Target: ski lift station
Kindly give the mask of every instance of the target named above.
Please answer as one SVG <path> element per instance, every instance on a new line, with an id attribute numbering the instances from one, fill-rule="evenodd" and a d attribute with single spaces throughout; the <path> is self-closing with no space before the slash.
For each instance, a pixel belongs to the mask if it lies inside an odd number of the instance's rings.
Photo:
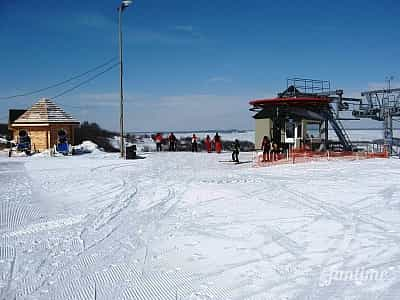
<path id="1" fill-rule="evenodd" d="M 42 99 L 27 110 L 11 110 L 10 113 L 9 128 L 12 132 L 14 140 L 18 136 L 27 135 L 30 137 L 33 150 L 36 152 L 42 152 L 54 146 L 57 142 L 59 133 L 61 132 L 71 138 L 72 145 L 74 142 L 74 129 L 79 126 L 80 122 L 75 119 L 70 115 L 49 99 Z"/>
<path id="2" fill-rule="evenodd" d="M 250 101 L 251 111 L 255 112 L 254 118 L 256 126 L 255 141 L 256 147 L 260 146 L 264 136 L 267 136 L 283 150 L 299 150 L 303 149 L 320 151 L 333 150 L 346 151 L 357 151 L 357 146 L 352 142 L 343 125 L 342 120 L 359 121 L 361 117 L 384 121 L 384 143 L 390 149 L 399 142 L 393 138 L 392 118 L 400 117 L 400 89 L 364 92 L 360 95 L 366 99 L 345 97 L 343 90 L 333 90 L 329 81 L 298 78 L 287 79 L 287 89 L 278 94 L 276 98 L 260 99 Z M 338 139 L 330 139 L 329 134 L 330 127 L 335 133 Z M 350 117 L 344 118 L 340 116 L 343 111 L 351 112 Z"/>

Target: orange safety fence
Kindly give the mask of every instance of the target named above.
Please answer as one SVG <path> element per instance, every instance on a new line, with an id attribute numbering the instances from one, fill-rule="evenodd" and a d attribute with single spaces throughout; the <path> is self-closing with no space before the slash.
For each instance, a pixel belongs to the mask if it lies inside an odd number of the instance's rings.
<path id="1" fill-rule="evenodd" d="M 323 152 L 304 150 L 295 150 L 285 154 L 278 154 L 274 160 L 271 153 L 270 158 L 272 159 L 263 162 L 263 157 L 262 152 L 256 152 L 253 158 L 255 167 L 271 166 L 275 165 L 288 164 L 304 163 L 316 161 L 343 160 L 356 160 L 378 158 L 389 158 L 389 153 L 385 150 L 382 152 L 373 152 L 361 151 L 357 152 L 349 151 L 327 151 Z"/>

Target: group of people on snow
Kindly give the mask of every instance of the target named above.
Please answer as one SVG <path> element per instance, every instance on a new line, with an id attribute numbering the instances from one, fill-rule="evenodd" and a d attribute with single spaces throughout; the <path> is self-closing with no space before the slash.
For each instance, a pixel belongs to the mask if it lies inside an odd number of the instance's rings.
<path id="1" fill-rule="evenodd" d="M 265 162 L 270 161 L 274 161 L 278 160 L 279 148 L 277 143 L 269 140 L 268 136 L 264 136 L 262 141 L 261 148 L 261 149 L 263 153 L 263 157 L 262 161 Z"/>
<path id="2" fill-rule="evenodd" d="M 202 142 L 204 146 L 205 151 L 209 153 L 214 151 L 217 153 L 221 153 L 222 149 L 222 143 L 220 135 L 219 136 L 218 131 L 212 139 L 208 134 Z M 240 143 L 236 138 L 233 144 L 232 157 L 233 162 L 239 163 Z M 169 151 L 177 151 L 177 138 L 172 131 L 168 136 L 167 140 L 169 147 Z M 153 138 L 156 144 L 156 152 L 162 152 L 162 146 L 164 139 L 161 133 L 157 133 Z M 191 139 L 191 152 L 198 152 L 199 150 L 198 143 L 199 145 L 199 139 L 195 133 L 193 133 Z"/>
<path id="3" fill-rule="evenodd" d="M 218 133 L 219 132 L 217 132 L 212 140 L 208 134 L 206 137 L 204 141 L 205 148 L 208 153 L 211 153 L 213 149 L 218 153 L 221 153 L 222 149 L 222 144 L 221 139 Z"/>
<path id="4" fill-rule="evenodd" d="M 214 150 L 218 153 L 221 153 L 222 149 L 222 144 L 220 136 L 217 132 L 212 140 L 209 134 L 203 141 L 204 147 L 207 152 L 210 153 Z M 169 147 L 168 150 L 171 151 L 177 151 L 177 139 L 173 132 L 168 135 L 167 139 Z M 162 151 L 162 147 L 164 139 L 161 133 L 157 133 L 154 138 L 156 145 L 156 151 L 158 152 Z M 199 138 L 193 133 L 191 140 L 191 152 L 198 152 L 199 148 L 198 146 L 199 142 Z"/>

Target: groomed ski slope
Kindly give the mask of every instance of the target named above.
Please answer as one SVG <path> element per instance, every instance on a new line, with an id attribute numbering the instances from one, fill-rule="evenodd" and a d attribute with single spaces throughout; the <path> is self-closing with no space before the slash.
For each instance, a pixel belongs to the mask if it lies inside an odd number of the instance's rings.
<path id="1" fill-rule="evenodd" d="M 75 157 L 60 157 L 0 158 L 0 281 L 1 299 L 282 299 L 397 299 L 400 292 L 400 160 L 337 161 L 255 168 L 250 164 L 237 165 L 220 161 L 229 159 L 230 154 L 182 153 L 155 153 L 142 160 L 122 161 L 116 155 L 96 153 Z M 241 153 L 241 160 L 251 159 L 251 154 Z"/>

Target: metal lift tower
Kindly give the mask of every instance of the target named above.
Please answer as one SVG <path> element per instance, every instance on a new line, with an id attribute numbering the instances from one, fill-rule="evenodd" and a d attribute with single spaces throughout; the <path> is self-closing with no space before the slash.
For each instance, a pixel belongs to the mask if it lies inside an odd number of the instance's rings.
<path id="1" fill-rule="evenodd" d="M 342 122 L 340 122 L 346 120 L 348 121 L 359 120 L 354 118 L 344 118 L 340 116 L 340 112 L 349 110 L 349 107 L 355 103 L 360 103 L 361 99 L 347 97 L 343 97 L 344 92 L 342 89 L 332 90 L 331 87 L 330 81 L 299 78 L 289 78 L 287 81 L 287 86 L 294 86 L 296 90 L 300 90 L 304 91 L 306 95 L 322 97 L 327 97 L 329 100 L 329 109 L 321 111 L 320 112 L 329 122 L 336 134 L 345 151 L 351 151 L 355 149 L 346 130 Z"/>
<path id="2" fill-rule="evenodd" d="M 395 139 L 393 135 L 393 120 L 400 121 L 400 88 L 391 89 L 390 86 L 386 89 L 362 92 L 361 94 L 364 99 L 360 103 L 358 109 L 353 109 L 353 116 L 360 118 L 368 118 L 379 121 L 383 121 L 383 127 L 384 133 L 383 135 L 384 145 L 387 146 L 389 153 L 393 155 L 393 146 L 395 145 L 400 146 L 400 139 Z"/>

